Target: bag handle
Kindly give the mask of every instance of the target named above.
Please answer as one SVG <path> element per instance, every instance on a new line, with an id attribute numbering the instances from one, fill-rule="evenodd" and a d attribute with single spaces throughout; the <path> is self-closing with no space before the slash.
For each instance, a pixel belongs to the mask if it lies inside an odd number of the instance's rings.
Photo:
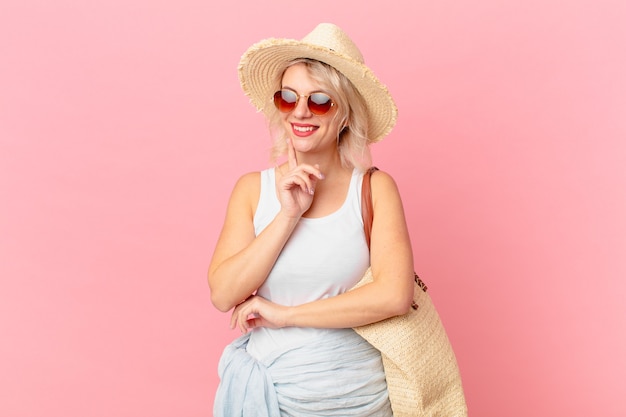
<path id="1" fill-rule="evenodd" d="M 372 224 L 373 224 L 373 207 L 371 191 L 371 174 L 379 169 L 376 167 L 372 166 L 363 175 L 361 195 L 361 208 L 366 241 L 369 249 L 370 247 Z"/>

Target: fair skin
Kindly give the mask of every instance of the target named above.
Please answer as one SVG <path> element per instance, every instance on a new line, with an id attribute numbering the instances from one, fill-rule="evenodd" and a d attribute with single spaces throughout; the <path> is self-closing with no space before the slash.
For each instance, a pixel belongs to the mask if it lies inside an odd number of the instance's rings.
<path id="1" fill-rule="evenodd" d="M 228 206 L 226 218 L 209 269 L 208 277 L 213 304 L 221 311 L 233 310 L 230 325 L 244 332 L 256 327 L 280 328 L 289 326 L 327 328 L 348 328 L 367 324 L 407 312 L 411 305 L 413 292 L 413 261 L 410 243 L 400 196 L 395 183 L 389 175 L 380 171 L 371 177 L 374 214 L 371 238 L 370 257 L 374 282 L 340 295 L 295 306 L 282 306 L 253 294 L 262 285 L 301 217 L 323 217 L 336 211 L 344 201 L 352 171 L 342 166 L 337 146 L 337 134 L 339 127 L 333 120 L 334 108 L 328 113 L 320 116 L 312 114 L 308 108 L 305 97 L 301 97 L 294 111 L 282 114 L 285 129 L 289 133 L 287 162 L 276 168 L 276 187 L 281 209 L 274 219 L 259 235 L 255 236 L 253 219 L 260 192 L 260 173 L 245 174 L 235 186 Z M 283 88 L 290 88 L 302 96 L 321 91 L 327 92 L 318 82 L 311 78 L 305 64 L 297 64 L 286 69 L 282 80 Z"/>

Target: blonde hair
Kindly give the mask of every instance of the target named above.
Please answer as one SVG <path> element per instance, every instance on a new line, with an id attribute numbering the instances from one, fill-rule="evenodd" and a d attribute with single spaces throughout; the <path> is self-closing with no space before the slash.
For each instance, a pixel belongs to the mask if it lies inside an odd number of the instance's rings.
<path id="1" fill-rule="evenodd" d="M 347 77 L 342 74 L 333 67 L 320 61 L 304 58 L 300 58 L 292 61 L 286 62 L 274 83 L 274 92 L 282 89 L 282 79 L 285 71 L 290 67 L 297 64 L 304 64 L 310 76 L 327 90 L 338 107 L 332 120 L 339 126 L 344 126 L 339 131 L 337 141 L 342 165 L 349 168 L 355 167 L 363 171 L 371 166 L 371 156 L 369 150 L 369 136 L 367 107 L 362 96 Z M 287 148 L 285 140 L 288 134 L 281 122 L 281 114 L 273 105 L 268 113 L 270 133 L 273 139 L 273 144 L 271 152 L 271 160 L 275 162 L 280 157 L 286 154 Z"/>

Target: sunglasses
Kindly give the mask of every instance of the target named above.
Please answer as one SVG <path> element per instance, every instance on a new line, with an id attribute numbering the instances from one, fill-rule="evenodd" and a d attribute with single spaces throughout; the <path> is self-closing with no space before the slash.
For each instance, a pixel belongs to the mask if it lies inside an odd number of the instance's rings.
<path id="1" fill-rule="evenodd" d="M 287 113 L 293 111 L 296 107 L 301 96 L 307 99 L 308 110 L 315 115 L 323 115 L 330 111 L 334 104 L 330 96 L 321 92 L 316 92 L 309 95 L 298 95 L 294 91 L 287 89 L 278 90 L 274 95 L 273 100 L 276 107 L 280 112 Z"/>

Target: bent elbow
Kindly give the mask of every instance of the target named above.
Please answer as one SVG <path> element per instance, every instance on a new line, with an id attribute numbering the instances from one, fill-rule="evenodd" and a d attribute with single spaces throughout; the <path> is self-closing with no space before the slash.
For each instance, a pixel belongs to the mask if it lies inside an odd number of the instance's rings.
<path id="1" fill-rule="evenodd" d="M 224 297 L 220 297 L 215 291 L 211 291 L 211 301 L 214 307 L 221 312 L 227 312 L 232 309 L 233 306 L 224 299 Z"/>
<path id="2" fill-rule="evenodd" d="M 414 308 L 413 306 L 413 302 L 412 300 L 409 302 L 400 304 L 396 315 L 400 316 L 408 313 Z"/>
<path id="3" fill-rule="evenodd" d="M 209 283 L 210 296 L 211 302 L 216 309 L 222 312 L 228 312 L 233 306 L 227 299 L 226 295 L 223 290 L 220 290 L 220 287 L 216 281 L 212 278 L 212 274 L 210 270 L 207 275 L 208 285 Z"/>
<path id="4" fill-rule="evenodd" d="M 396 297 L 393 303 L 389 303 L 390 308 L 389 312 L 391 316 L 399 316 L 404 315 L 411 311 L 414 307 L 413 295 L 412 293 L 407 296 L 403 295 L 399 297 Z"/>
<path id="5" fill-rule="evenodd" d="M 391 309 L 390 314 L 392 317 L 397 316 L 401 316 L 406 314 L 411 311 L 412 307 L 412 301 L 408 303 L 403 302 L 399 302 L 394 305 L 392 311 Z"/>
<path id="6" fill-rule="evenodd" d="M 222 312 L 227 312 L 232 309 L 234 305 L 229 299 L 226 292 L 224 290 L 220 290 L 219 286 L 215 285 L 211 285 L 211 281 L 209 281 L 210 294 L 210 298 L 211 302 L 216 309 Z"/>
<path id="7" fill-rule="evenodd" d="M 223 313 L 225 313 L 231 310 L 231 308 L 230 307 L 226 305 L 222 305 L 214 303 L 213 304 L 217 310 Z"/>

